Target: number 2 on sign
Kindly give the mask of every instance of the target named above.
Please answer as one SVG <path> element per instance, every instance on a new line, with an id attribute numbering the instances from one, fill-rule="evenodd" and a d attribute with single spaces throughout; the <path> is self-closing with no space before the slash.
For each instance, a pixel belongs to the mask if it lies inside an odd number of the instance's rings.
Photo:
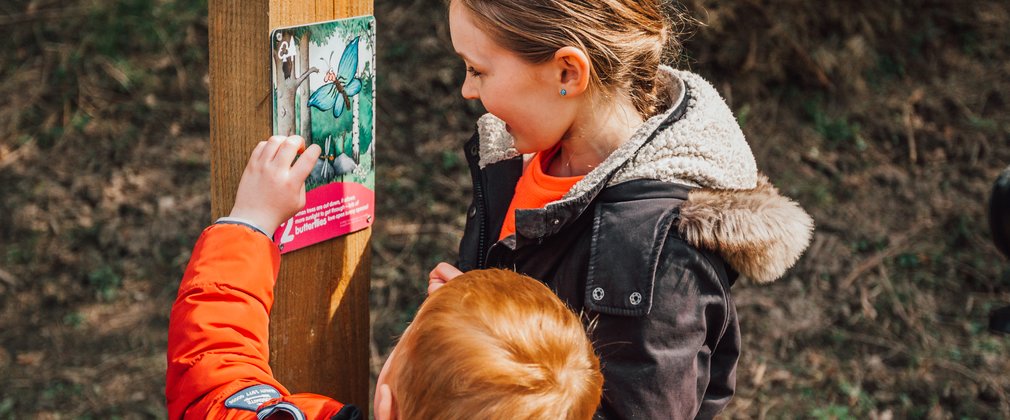
<path id="1" fill-rule="evenodd" d="M 296 238 L 293 234 L 294 226 L 294 219 L 293 217 L 287 221 L 284 231 L 280 239 L 280 245 L 283 245 L 292 241 Z"/>

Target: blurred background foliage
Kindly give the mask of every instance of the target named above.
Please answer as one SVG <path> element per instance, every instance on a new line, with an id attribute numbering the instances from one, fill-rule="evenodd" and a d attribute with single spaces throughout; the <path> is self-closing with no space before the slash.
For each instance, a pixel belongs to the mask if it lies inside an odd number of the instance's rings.
<path id="1" fill-rule="evenodd" d="M 737 285 L 734 290 L 745 337 L 737 395 L 725 416 L 733 418 L 1004 418 L 1010 416 L 1010 339 L 985 331 L 988 310 L 1010 303 L 1010 271 L 990 243 L 984 204 L 993 179 L 1010 161 L 1010 4 L 1004 1 L 866 0 L 815 2 L 797 0 L 685 0 L 682 9 L 703 24 L 684 35 L 685 51 L 675 64 L 703 74 L 722 92 L 743 126 L 763 173 L 815 216 L 818 229 L 809 251 L 787 277 L 770 286 Z M 203 0 L 12 0 L 0 4 L 0 28 L 8 41 L 0 53 L 0 247 L 0 418 L 164 418 L 163 395 L 167 314 L 191 246 L 209 218 L 207 2 Z M 378 1 L 377 222 L 373 239 L 373 372 L 423 298 L 427 271 L 439 261 L 453 261 L 468 202 L 469 179 L 460 149 L 482 108 L 459 97 L 463 65 L 452 53 L 441 0 Z"/>

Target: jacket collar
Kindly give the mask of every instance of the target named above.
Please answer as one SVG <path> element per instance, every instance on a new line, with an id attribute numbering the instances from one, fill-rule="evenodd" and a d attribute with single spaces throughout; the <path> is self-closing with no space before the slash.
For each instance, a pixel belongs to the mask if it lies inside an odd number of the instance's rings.
<path id="1" fill-rule="evenodd" d="M 717 252 L 740 274 L 759 283 L 774 281 L 793 265 L 808 245 L 813 229 L 813 220 L 799 205 L 780 194 L 758 171 L 751 151 L 731 111 L 714 87 L 698 75 L 664 66 L 660 68 L 660 95 L 667 108 L 645 121 L 632 137 L 571 189 L 563 198 L 540 209 L 518 210 L 516 216 L 517 232 L 526 238 L 537 239 L 555 234 L 579 217 L 605 187 L 639 179 L 653 179 L 694 187 L 682 207 L 678 229 L 686 241 L 696 247 Z M 513 139 L 500 119 L 488 113 L 478 121 L 480 168 L 518 156 Z"/>
<path id="2" fill-rule="evenodd" d="M 626 142 L 571 189 L 560 201 L 570 200 L 597 189 L 598 184 L 611 185 L 635 179 L 655 179 L 697 187 L 725 189 L 746 189 L 756 187 L 757 169 L 752 153 L 736 120 L 731 111 L 714 87 L 697 74 L 661 66 L 659 70 L 658 94 L 663 110 L 645 121 Z M 514 138 L 506 131 L 504 122 L 490 113 L 479 118 L 477 127 L 480 140 L 479 163 L 481 168 L 493 163 L 519 156 L 514 146 Z"/>

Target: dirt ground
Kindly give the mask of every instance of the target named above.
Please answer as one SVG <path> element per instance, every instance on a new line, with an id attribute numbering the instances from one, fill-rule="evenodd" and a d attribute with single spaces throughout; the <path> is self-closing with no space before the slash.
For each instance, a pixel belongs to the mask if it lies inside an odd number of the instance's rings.
<path id="1" fill-rule="evenodd" d="M 761 169 L 783 192 L 800 202 L 817 220 L 812 247 L 786 277 L 769 286 L 738 284 L 733 290 L 742 323 L 744 350 L 738 371 L 738 392 L 725 418 L 1010 418 L 1010 338 L 986 331 L 988 311 L 1010 304 L 1010 265 L 992 246 L 986 223 L 986 197 L 997 174 L 1010 163 L 1010 2 L 989 0 L 954 3 L 928 0 L 900 1 L 687 0 L 683 7 L 702 23 L 685 41 L 685 52 L 675 65 L 703 74 L 723 93 L 744 128 Z M 16 0 L 0 4 L 0 30 L 7 42 L 0 55 L 0 211 L 0 418 L 162 418 L 167 314 L 191 246 L 210 217 L 208 141 L 209 131 L 206 0 Z M 372 304 L 374 371 L 421 301 L 427 271 L 439 261 L 453 261 L 468 202 L 468 177 L 460 149 L 482 107 L 458 97 L 464 67 L 452 54 L 441 0 L 377 1 L 379 60 L 377 220 L 374 236 Z"/>

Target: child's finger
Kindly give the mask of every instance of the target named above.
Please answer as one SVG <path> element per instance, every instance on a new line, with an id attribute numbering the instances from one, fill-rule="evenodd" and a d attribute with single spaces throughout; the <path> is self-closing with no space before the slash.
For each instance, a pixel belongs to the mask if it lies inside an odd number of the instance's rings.
<path id="1" fill-rule="evenodd" d="M 446 284 L 447 283 L 463 273 L 453 265 L 443 262 L 437 265 L 429 274 L 429 280 L 428 293 L 429 295 Z"/>
<path id="2" fill-rule="evenodd" d="M 257 161 L 260 157 L 266 147 L 267 143 L 266 141 L 260 141 L 254 148 L 250 155 L 249 163 Z"/>
<path id="3" fill-rule="evenodd" d="M 322 152 L 321 148 L 317 144 L 312 144 L 304 151 L 291 168 L 291 175 L 302 183 L 308 177 Z"/>
<path id="4" fill-rule="evenodd" d="M 443 262 L 437 265 L 429 274 L 429 282 L 439 280 L 445 282 L 451 281 L 452 280 L 464 273 L 451 264 Z"/>
<path id="5" fill-rule="evenodd" d="M 431 279 L 430 278 L 429 283 L 427 290 L 427 294 L 430 295 L 440 288 L 446 284 L 446 282 L 441 280 L 435 280 Z"/>
<path id="6" fill-rule="evenodd" d="M 286 138 L 280 147 L 273 161 L 276 163 L 285 167 L 290 167 L 297 153 L 298 149 L 304 145 L 304 139 L 299 136 L 291 136 Z"/>
<path id="7" fill-rule="evenodd" d="M 278 151 L 285 142 L 286 137 L 282 136 L 271 136 L 267 141 L 267 143 L 259 157 L 260 161 L 268 162 L 274 159 Z"/>

